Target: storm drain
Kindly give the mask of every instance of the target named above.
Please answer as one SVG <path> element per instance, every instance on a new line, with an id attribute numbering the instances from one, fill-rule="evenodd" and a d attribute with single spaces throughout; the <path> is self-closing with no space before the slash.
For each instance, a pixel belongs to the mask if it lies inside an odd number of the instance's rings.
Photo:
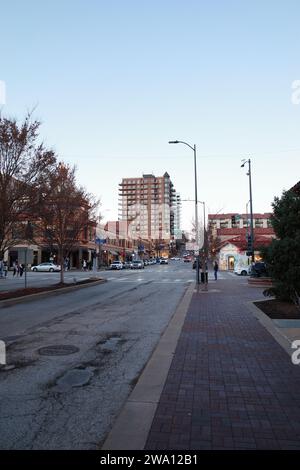
<path id="1" fill-rule="evenodd" d="M 43 356 L 61 356 L 73 354 L 79 351 L 79 348 L 75 346 L 71 345 L 53 345 L 51 346 L 43 347 L 38 349 L 38 353 Z"/>

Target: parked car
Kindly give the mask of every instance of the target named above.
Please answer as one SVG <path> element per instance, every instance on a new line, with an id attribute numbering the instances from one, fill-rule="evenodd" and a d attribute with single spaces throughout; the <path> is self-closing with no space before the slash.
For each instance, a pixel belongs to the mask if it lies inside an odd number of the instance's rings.
<path id="1" fill-rule="evenodd" d="M 111 263 L 110 268 L 112 270 L 119 270 L 123 269 L 123 263 L 120 261 L 113 261 L 115 262 Z"/>
<path id="2" fill-rule="evenodd" d="M 31 267 L 31 271 L 38 272 L 56 272 L 61 271 L 61 266 L 55 264 L 51 262 L 45 262 Z"/>
<path id="3" fill-rule="evenodd" d="M 123 264 L 123 268 L 126 269 L 132 268 L 131 267 L 132 262 L 130 261 L 125 261 Z"/>
<path id="4" fill-rule="evenodd" d="M 263 262 L 255 262 L 251 267 L 251 276 L 258 277 L 263 276 L 267 276 L 268 274 L 266 264 Z"/>
<path id="5" fill-rule="evenodd" d="M 134 260 L 131 265 L 131 269 L 144 269 L 144 264 L 142 260 Z"/>
<path id="6" fill-rule="evenodd" d="M 160 260 L 160 264 L 168 264 L 168 258 L 161 258 Z"/>
<path id="7" fill-rule="evenodd" d="M 245 276 L 249 275 L 251 272 L 251 265 L 239 265 L 239 264 L 234 267 L 234 273 L 238 275 Z"/>

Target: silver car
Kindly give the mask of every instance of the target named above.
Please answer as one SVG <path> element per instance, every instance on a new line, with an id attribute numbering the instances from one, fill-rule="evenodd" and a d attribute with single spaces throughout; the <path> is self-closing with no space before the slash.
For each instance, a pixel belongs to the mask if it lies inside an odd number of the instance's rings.
<path id="1" fill-rule="evenodd" d="M 131 269 L 144 269 L 144 265 L 143 261 L 139 260 L 136 260 L 132 262 Z"/>
<path id="2" fill-rule="evenodd" d="M 49 262 L 44 262 L 32 267 L 31 266 L 31 271 L 38 272 L 36 271 L 45 272 L 56 272 L 61 271 L 61 266 L 59 266 L 53 263 Z"/>

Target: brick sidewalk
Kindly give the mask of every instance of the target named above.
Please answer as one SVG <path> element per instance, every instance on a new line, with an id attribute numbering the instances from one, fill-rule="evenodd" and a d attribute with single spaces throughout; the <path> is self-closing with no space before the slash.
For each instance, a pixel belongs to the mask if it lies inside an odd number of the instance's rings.
<path id="1" fill-rule="evenodd" d="M 289 356 L 264 328 L 247 308 L 246 301 L 259 299 L 262 295 L 261 290 L 250 288 L 241 279 L 211 282 L 209 288 L 216 291 L 205 293 L 194 293 L 167 379 L 152 425 L 145 448 L 149 450 L 250 449 L 300 449 L 300 367 L 293 365 Z"/>

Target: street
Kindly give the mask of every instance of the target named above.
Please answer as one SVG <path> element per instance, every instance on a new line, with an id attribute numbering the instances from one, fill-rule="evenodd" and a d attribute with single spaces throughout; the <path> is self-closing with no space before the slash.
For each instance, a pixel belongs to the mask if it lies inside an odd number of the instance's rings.
<path id="1" fill-rule="evenodd" d="M 143 270 L 105 271 L 100 274 L 109 282 L 70 293 L 38 300 L 0 309 L 0 338 L 5 341 L 7 348 L 7 364 L 12 370 L 0 371 L 1 390 L 0 395 L 0 432 L 2 449 L 97 449 L 105 437 L 172 316 L 188 285 L 194 281 L 195 273 L 190 264 L 175 261 L 167 265 L 148 266 Z M 53 273 L 32 273 L 32 276 L 52 277 Z M 232 280 L 232 274 L 219 273 L 225 279 Z"/>

